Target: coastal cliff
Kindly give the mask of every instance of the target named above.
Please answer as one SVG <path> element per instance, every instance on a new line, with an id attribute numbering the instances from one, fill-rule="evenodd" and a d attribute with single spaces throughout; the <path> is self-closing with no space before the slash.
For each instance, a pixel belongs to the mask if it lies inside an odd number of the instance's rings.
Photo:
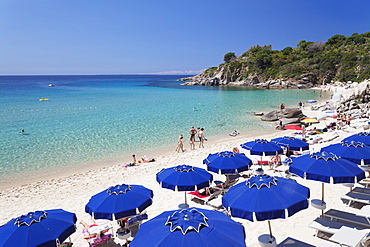
<path id="1" fill-rule="evenodd" d="M 308 42 L 304 40 L 299 41 L 296 48 L 291 47 L 287 47 L 280 51 L 272 49 L 271 45 L 260 46 L 258 45 L 252 47 L 241 55 L 237 56 L 231 52 L 224 55 L 224 62 L 217 67 L 210 68 L 195 76 L 180 79 L 180 81 L 186 81 L 181 85 L 195 85 L 216 86 L 227 85 L 250 86 L 261 88 L 309 88 L 319 84 L 326 84 L 334 81 L 360 81 L 370 78 L 370 32 L 362 34 L 353 34 L 349 38 L 342 35 L 335 35 L 324 42 Z"/>

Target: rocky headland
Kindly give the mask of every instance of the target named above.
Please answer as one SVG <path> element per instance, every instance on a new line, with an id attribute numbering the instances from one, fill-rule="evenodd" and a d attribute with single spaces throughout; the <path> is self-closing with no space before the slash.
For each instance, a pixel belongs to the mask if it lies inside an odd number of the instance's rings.
<path id="1" fill-rule="evenodd" d="M 273 50 L 271 45 L 266 45 L 262 46 L 258 45 L 252 47 L 241 55 L 237 56 L 232 52 L 225 54 L 223 63 L 216 67 L 212 67 L 195 76 L 180 79 L 180 81 L 184 81 L 183 85 L 221 86 L 225 85 L 234 86 L 248 86 L 267 89 L 284 88 L 310 88 L 319 85 L 325 85 L 337 81 L 345 82 L 348 81 L 361 81 L 370 78 L 370 32 L 362 34 L 355 33 L 348 37 L 341 35 L 334 35 L 325 42 L 320 41 L 314 42 L 303 40 L 299 41 L 296 47 L 287 47 L 281 50 Z"/>

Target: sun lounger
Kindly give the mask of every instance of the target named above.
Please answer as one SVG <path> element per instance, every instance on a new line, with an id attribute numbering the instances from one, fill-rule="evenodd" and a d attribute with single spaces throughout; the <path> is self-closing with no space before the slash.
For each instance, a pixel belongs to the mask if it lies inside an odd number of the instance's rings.
<path id="1" fill-rule="evenodd" d="M 318 230 L 317 231 L 316 237 L 320 232 L 331 234 L 331 235 L 336 233 L 340 228 L 344 226 L 352 228 L 360 229 L 364 229 L 366 228 L 358 227 L 345 223 L 332 220 L 331 219 L 318 217 L 307 226 L 311 228 Z"/>
<path id="2" fill-rule="evenodd" d="M 370 194 L 364 194 L 353 192 L 349 192 L 340 198 L 343 199 L 341 200 L 348 201 L 348 206 L 349 206 L 353 203 L 358 203 L 370 205 Z"/>
<path id="3" fill-rule="evenodd" d="M 143 221 L 148 219 L 148 215 L 146 213 L 142 213 L 142 214 L 137 215 L 130 218 L 129 219 L 127 223 L 127 227 L 130 229 L 131 233 L 131 237 L 135 237 L 136 234 L 139 228 L 139 226 Z"/>
<path id="4" fill-rule="evenodd" d="M 278 243 L 277 247 L 315 247 L 315 246 L 301 241 L 290 237 L 288 237 L 279 244 Z"/>
<path id="5" fill-rule="evenodd" d="M 285 164 L 281 165 L 280 165 L 272 169 L 274 169 L 274 172 L 278 172 L 279 173 L 281 177 L 285 177 L 287 176 L 287 172 L 289 169 L 289 165 L 283 165 Z"/>
<path id="6" fill-rule="evenodd" d="M 337 221 L 356 226 L 364 228 L 370 228 L 370 223 L 369 218 L 368 218 L 364 216 L 358 215 L 351 213 L 343 211 L 332 209 L 331 209 L 324 213 L 324 217 L 327 218 Z"/>
<path id="7" fill-rule="evenodd" d="M 218 209 L 222 209 L 223 208 L 222 203 L 222 196 L 221 194 L 217 196 L 218 197 L 212 198 L 213 199 L 207 201 L 206 204 L 207 205 L 208 205 L 218 210 Z"/>
<path id="8" fill-rule="evenodd" d="M 352 191 L 352 192 L 361 194 L 370 195 L 370 188 L 355 187 Z"/>
<path id="9" fill-rule="evenodd" d="M 327 241 L 323 242 L 322 242 L 316 247 L 340 247 L 341 245 L 339 244 Z"/>
<path id="10" fill-rule="evenodd" d="M 189 192 L 188 194 L 192 195 L 191 200 L 197 203 L 202 205 L 206 205 L 208 201 L 209 201 L 217 197 L 223 193 L 224 193 L 224 190 L 222 189 L 219 190 L 214 192 L 215 193 L 204 195 L 200 194 L 199 191 Z"/>
<path id="11" fill-rule="evenodd" d="M 357 230 L 359 229 L 350 228 L 343 226 L 334 234 L 329 238 L 329 241 L 332 241 L 337 243 L 341 245 L 353 247 L 359 247 L 364 246 L 363 242 L 364 243 L 368 237 L 370 231 L 369 229 Z"/>

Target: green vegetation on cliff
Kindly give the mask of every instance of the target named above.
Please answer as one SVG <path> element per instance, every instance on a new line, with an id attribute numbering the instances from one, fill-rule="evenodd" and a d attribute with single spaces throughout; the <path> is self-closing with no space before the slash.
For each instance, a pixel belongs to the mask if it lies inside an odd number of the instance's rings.
<path id="1" fill-rule="evenodd" d="M 229 77 L 236 81 L 240 81 L 246 78 L 257 76 L 263 80 L 280 79 L 285 79 L 290 78 L 295 79 L 299 79 L 302 75 L 309 76 L 311 81 L 315 83 L 328 82 L 332 80 L 347 81 L 359 81 L 370 78 L 370 32 L 362 34 L 353 33 L 349 38 L 342 35 L 335 35 L 324 42 L 314 42 L 303 40 L 299 41 L 296 48 L 290 47 L 286 47 L 280 51 L 276 50 L 272 50 L 272 45 L 267 45 L 261 46 L 257 45 L 252 47 L 238 58 L 234 53 L 230 52 L 224 55 L 224 63 L 216 67 L 210 68 L 204 72 L 207 76 L 212 77 L 221 70 L 228 74 Z"/>

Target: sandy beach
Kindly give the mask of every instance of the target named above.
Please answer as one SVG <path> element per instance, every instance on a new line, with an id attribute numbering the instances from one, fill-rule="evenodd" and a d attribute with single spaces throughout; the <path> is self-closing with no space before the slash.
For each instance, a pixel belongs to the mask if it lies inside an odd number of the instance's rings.
<path id="1" fill-rule="evenodd" d="M 13 187 L 6 188 L 0 191 L 0 206 L 2 210 L 0 217 L 0 225 L 4 224 L 11 219 L 31 211 L 61 208 L 68 211 L 76 213 L 78 220 L 89 222 L 90 216 L 84 210 L 86 204 L 91 196 L 111 186 L 119 184 L 140 184 L 154 191 L 153 204 L 147 208 L 149 219 L 164 211 L 177 209 L 179 204 L 184 201 L 184 193 L 176 192 L 161 188 L 156 181 L 156 173 L 162 169 L 177 165 L 185 164 L 205 168 L 202 162 L 209 154 L 224 151 L 231 151 L 233 147 L 239 147 L 243 143 L 257 138 L 264 138 L 269 140 L 273 138 L 288 135 L 291 131 L 287 130 L 283 131 L 277 130 L 272 133 L 242 133 L 236 137 L 230 137 L 227 132 L 223 137 L 205 142 L 205 147 L 199 149 L 196 142 L 196 150 L 189 150 L 189 143 L 185 142 L 185 152 L 181 153 L 174 152 L 175 146 L 161 154 L 147 153 L 148 156 L 154 156 L 157 161 L 150 163 L 144 163 L 136 166 L 124 168 L 125 163 L 131 162 L 130 156 L 125 161 L 115 164 L 108 164 L 104 167 L 85 172 L 76 172 L 70 171 L 71 175 L 59 177 Z M 314 236 L 315 230 L 308 227 L 309 223 L 319 216 L 321 211 L 310 207 L 286 219 L 271 221 L 273 234 L 276 238 L 278 243 L 289 237 L 309 243 L 315 246 L 324 241 Z M 357 209 L 349 208 L 339 198 L 350 190 L 342 185 L 325 184 L 325 198 L 328 207 L 355 213 Z M 246 232 L 246 244 L 250 247 L 259 246 L 257 239 L 260 235 L 269 233 L 267 222 L 255 222 L 234 218 L 234 220 L 243 224 Z M 337 131 L 338 137 L 330 141 L 310 145 L 311 150 L 319 151 L 320 148 L 338 142 L 348 136 L 364 130 L 360 129 L 348 129 Z M 317 199 L 321 197 L 321 182 L 305 180 L 294 176 L 297 182 L 310 188 L 311 194 L 311 199 Z M 77 231 L 70 237 L 75 247 L 88 246 L 81 232 L 82 226 L 77 223 Z M 323 113 L 319 111 L 312 111 L 309 106 L 303 109 L 304 114 L 310 117 L 316 117 Z M 125 242 L 116 238 L 103 246 L 122 246 Z M 201 207 L 211 209 L 211 207 L 200 205 L 188 200 L 191 207 Z M 225 180 L 223 175 L 213 174 L 215 180 Z M 278 172 L 265 171 L 270 175 L 280 176 Z M 119 226 L 113 221 L 114 231 Z M 343 88 L 338 88 L 335 92 L 340 92 Z M 142 153 L 137 153 L 137 157 L 141 157 Z M 323 141 L 330 138 L 324 136 Z M 319 123 L 318 128 L 324 124 Z M 189 139 L 186 134 L 185 139 Z"/>

